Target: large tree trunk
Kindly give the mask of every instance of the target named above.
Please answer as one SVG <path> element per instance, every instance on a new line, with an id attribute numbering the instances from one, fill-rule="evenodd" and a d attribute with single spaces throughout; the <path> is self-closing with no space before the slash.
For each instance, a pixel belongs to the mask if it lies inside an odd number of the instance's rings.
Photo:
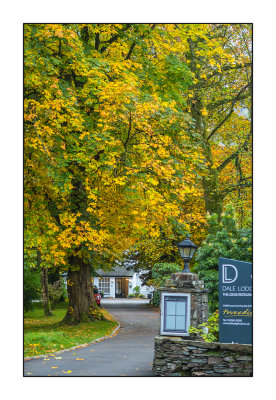
<path id="1" fill-rule="evenodd" d="M 99 313 L 99 310 L 94 298 L 91 279 L 90 266 L 77 256 L 71 256 L 70 261 L 71 268 L 68 272 L 67 287 L 69 302 L 68 310 L 62 322 L 68 324 L 75 324 L 92 321 L 99 318 L 95 315 L 95 312 Z"/>
<path id="2" fill-rule="evenodd" d="M 43 267 L 41 267 L 41 276 L 42 296 L 42 300 L 44 308 L 44 315 L 47 316 L 51 316 L 53 315 L 51 309 L 49 296 L 48 285 L 48 273 L 47 268 Z"/>
<path id="3" fill-rule="evenodd" d="M 203 177 L 202 181 L 203 185 L 204 193 L 205 207 L 206 213 L 212 214 L 215 213 L 219 215 L 219 219 L 221 215 L 223 210 L 223 199 L 220 193 L 219 188 L 218 175 L 217 177 L 216 171 L 212 170 L 210 170 L 207 178 Z"/>
<path id="4" fill-rule="evenodd" d="M 192 116 L 195 122 L 195 128 L 196 132 L 200 134 L 201 138 L 201 145 L 206 164 L 208 171 L 206 175 L 202 177 L 202 184 L 204 192 L 205 209 L 207 214 L 208 212 L 210 214 L 217 213 L 220 218 L 223 209 L 223 198 L 221 195 L 219 185 L 219 175 L 217 169 L 213 167 L 214 163 L 213 160 L 212 147 L 208 138 L 206 117 L 202 115 L 200 110 L 203 108 L 203 104 L 201 100 L 197 98 L 197 101 L 192 104 Z"/>

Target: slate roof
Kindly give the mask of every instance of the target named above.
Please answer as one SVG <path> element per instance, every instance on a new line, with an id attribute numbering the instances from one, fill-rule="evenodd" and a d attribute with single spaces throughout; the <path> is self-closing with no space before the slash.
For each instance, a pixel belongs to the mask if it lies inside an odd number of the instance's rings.
<path id="1" fill-rule="evenodd" d="M 112 270 L 108 271 L 96 270 L 96 272 L 99 276 L 104 277 L 132 277 L 134 273 L 134 271 L 130 271 L 125 269 L 125 268 L 120 267 L 116 267 Z"/>

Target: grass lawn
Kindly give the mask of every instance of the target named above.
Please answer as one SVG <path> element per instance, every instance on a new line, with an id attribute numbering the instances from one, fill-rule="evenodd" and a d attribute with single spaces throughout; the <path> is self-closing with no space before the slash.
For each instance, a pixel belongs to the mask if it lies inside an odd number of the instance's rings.
<path id="1" fill-rule="evenodd" d="M 90 342 L 98 338 L 111 334 L 112 332 L 118 324 L 106 310 L 101 309 L 108 321 L 97 321 L 89 323 L 84 323 L 74 326 L 58 325 L 65 315 L 68 305 L 64 303 L 60 303 L 54 308 L 52 317 L 44 317 L 43 312 L 43 306 L 40 304 L 36 304 L 34 310 L 24 313 L 24 357 L 37 356 L 55 352 Z"/>

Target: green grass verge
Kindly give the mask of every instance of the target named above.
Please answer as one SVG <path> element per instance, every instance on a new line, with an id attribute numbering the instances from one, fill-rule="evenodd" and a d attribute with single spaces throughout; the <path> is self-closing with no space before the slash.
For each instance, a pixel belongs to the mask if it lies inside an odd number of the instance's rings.
<path id="1" fill-rule="evenodd" d="M 110 335 L 118 324 L 106 310 L 101 309 L 108 321 L 98 321 L 71 326 L 61 325 L 59 323 L 63 318 L 67 310 L 67 304 L 63 303 L 57 305 L 53 312 L 53 316 L 44 318 L 42 305 L 36 304 L 35 309 L 24 314 L 24 357 L 29 357 L 42 355 L 55 352 L 91 342 L 101 337 Z"/>

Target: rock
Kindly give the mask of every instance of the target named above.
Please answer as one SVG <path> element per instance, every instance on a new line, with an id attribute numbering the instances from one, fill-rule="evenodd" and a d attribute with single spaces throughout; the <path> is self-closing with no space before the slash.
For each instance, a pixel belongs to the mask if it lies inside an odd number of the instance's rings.
<path id="1" fill-rule="evenodd" d="M 203 371 L 194 371 L 193 373 L 192 371 L 192 376 L 206 376 L 207 374 Z"/>
<path id="2" fill-rule="evenodd" d="M 233 363 L 234 359 L 233 357 L 224 357 L 223 360 L 229 362 L 229 363 Z"/>
<path id="3" fill-rule="evenodd" d="M 191 358 L 191 361 L 192 363 L 203 364 L 207 363 L 207 359 L 193 358 Z"/>
<path id="4" fill-rule="evenodd" d="M 236 361 L 247 361 L 252 359 L 252 357 L 250 356 L 238 356 L 237 358 L 236 356 Z"/>
<path id="5" fill-rule="evenodd" d="M 223 343 L 220 343 L 219 346 L 221 350 L 231 350 L 231 351 L 247 353 L 251 354 L 253 350 L 252 349 L 252 345 L 242 344 Z"/>
<path id="6" fill-rule="evenodd" d="M 208 364 L 211 365 L 215 365 L 220 364 L 222 360 L 221 357 L 212 357 L 212 356 L 208 358 Z"/>
<path id="7" fill-rule="evenodd" d="M 170 371 L 174 371 L 175 370 L 177 365 L 174 363 L 167 363 L 167 369 L 172 370 Z"/>
<path id="8" fill-rule="evenodd" d="M 214 367 L 214 371 L 220 373 L 224 374 L 225 373 L 233 373 L 234 371 L 234 369 L 228 368 Z"/>
<path id="9" fill-rule="evenodd" d="M 157 365 L 155 366 L 160 365 L 165 365 L 166 363 L 165 359 L 155 359 L 154 361 L 154 365 Z"/>

